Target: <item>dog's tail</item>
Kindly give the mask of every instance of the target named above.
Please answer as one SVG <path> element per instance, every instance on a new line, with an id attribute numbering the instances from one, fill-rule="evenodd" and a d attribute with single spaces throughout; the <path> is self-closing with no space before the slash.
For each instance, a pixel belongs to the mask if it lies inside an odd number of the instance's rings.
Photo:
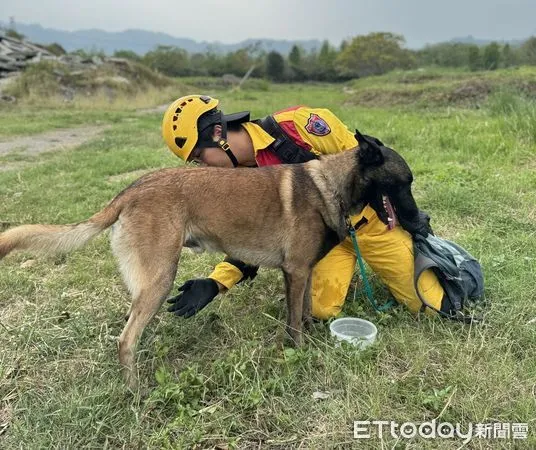
<path id="1" fill-rule="evenodd" d="M 26 250 L 36 253 L 67 253 L 82 247 L 93 238 L 116 222 L 121 211 L 121 202 L 114 200 L 103 209 L 86 221 L 77 224 L 65 225 L 23 225 L 8 230 L 0 234 L 0 259 L 14 250 Z"/>

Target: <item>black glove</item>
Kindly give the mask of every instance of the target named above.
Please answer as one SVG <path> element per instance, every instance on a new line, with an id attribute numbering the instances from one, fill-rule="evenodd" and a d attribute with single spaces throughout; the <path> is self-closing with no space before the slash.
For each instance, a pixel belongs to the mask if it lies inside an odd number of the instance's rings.
<path id="1" fill-rule="evenodd" d="M 430 224 L 431 219 L 428 213 L 425 212 L 421 210 L 419 210 L 419 218 L 422 225 L 420 229 L 421 234 L 426 237 L 428 233 L 429 234 L 434 235 L 433 229 L 432 228 Z"/>
<path id="2" fill-rule="evenodd" d="M 167 310 L 179 316 L 187 318 L 191 317 L 210 303 L 216 296 L 219 292 L 218 286 L 215 280 L 209 278 L 189 280 L 177 289 L 183 292 L 167 300 L 171 305 Z"/>

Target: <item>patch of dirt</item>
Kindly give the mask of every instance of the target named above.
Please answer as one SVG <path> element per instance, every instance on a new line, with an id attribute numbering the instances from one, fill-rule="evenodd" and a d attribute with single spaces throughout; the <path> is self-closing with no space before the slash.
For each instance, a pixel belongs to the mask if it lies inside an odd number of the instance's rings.
<path id="1" fill-rule="evenodd" d="M 58 150 L 65 150 L 77 147 L 99 136 L 102 132 L 110 127 L 108 124 L 101 126 L 82 127 L 49 131 L 39 134 L 28 136 L 22 136 L 5 140 L 0 140 L 0 156 L 15 152 L 20 155 L 29 155 L 31 156 L 46 152 Z M 0 171 L 4 171 L 19 168 L 27 164 L 27 162 L 5 162 L 0 165 Z"/>
<path id="2" fill-rule="evenodd" d="M 169 103 L 163 104 L 155 107 L 149 108 L 145 108 L 139 109 L 137 110 L 137 114 L 159 113 L 164 113 L 167 109 L 169 106 L 171 102 Z"/>
<path id="3" fill-rule="evenodd" d="M 536 170 L 536 156 L 531 156 L 527 158 L 520 160 L 520 166 L 525 169 L 532 170 Z"/>
<path id="4" fill-rule="evenodd" d="M 430 73 L 410 73 L 404 74 L 397 80 L 398 83 L 405 84 L 410 84 L 422 82 L 427 81 L 436 80 L 444 78 L 448 78 L 449 77 L 442 74 Z"/>
<path id="5" fill-rule="evenodd" d="M 484 101 L 492 91 L 492 85 L 484 80 L 474 80 L 462 84 L 454 89 L 449 95 L 448 98 L 449 102 L 457 104 L 463 103 L 469 101 Z"/>
<path id="6" fill-rule="evenodd" d="M 26 154 L 36 154 L 54 150 L 70 148 L 78 146 L 96 137 L 109 126 L 92 126 L 90 127 L 84 127 L 65 129 L 61 129 L 50 131 L 40 134 L 22 137 L 18 137 L 13 139 L 0 141 L 0 155 L 6 154 L 15 151 L 22 152 Z"/>

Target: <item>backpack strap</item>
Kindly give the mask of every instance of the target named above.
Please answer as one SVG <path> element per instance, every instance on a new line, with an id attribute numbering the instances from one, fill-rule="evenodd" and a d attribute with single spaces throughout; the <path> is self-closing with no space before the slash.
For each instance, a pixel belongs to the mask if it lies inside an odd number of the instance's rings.
<path id="1" fill-rule="evenodd" d="M 273 152 L 279 157 L 284 164 L 291 164 L 302 163 L 319 158 L 314 153 L 307 150 L 300 146 L 284 132 L 272 115 L 269 115 L 263 118 L 252 121 L 262 128 L 268 134 L 275 139 L 274 143 L 270 147 Z"/>

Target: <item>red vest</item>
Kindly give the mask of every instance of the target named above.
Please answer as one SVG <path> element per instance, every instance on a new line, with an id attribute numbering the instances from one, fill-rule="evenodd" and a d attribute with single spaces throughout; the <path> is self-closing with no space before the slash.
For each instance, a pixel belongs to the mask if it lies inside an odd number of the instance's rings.
<path id="1" fill-rule="evenodd" d="M 296 124 L 292 120 L 278 121 L 277 116 L 281 113 L 296 110 L 302 106 L 296 106 L 276 112 L 272 115 L 286 135 L 293 140 L 296 144 L 304 149 L 309 151 L 311 147 L 308 143 L 304 142 L 296 128 Z M 257 152 L 256 156 L 256 160 L 259 167 L 264 166 L 280 164 L 282 163 L 281 159 L 268 147 L 268 148 Z"/>

